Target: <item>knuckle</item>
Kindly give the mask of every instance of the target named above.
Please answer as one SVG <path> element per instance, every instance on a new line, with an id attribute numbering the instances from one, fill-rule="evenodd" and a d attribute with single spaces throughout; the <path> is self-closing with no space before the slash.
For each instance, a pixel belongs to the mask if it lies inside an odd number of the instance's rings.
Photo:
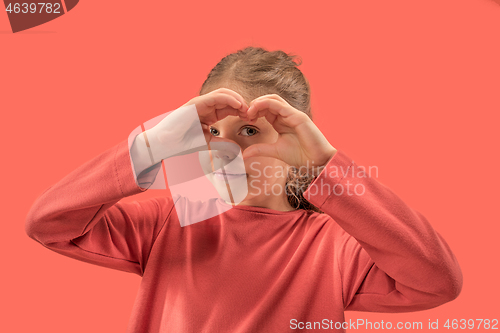
<path id="1" fill-rule="evenodd" d="M 305 112 L 299 111 L 297 117 L 298 115 L 298 117 L 300 121 L 300 123 L 302 123 L 306 122 L 311 119 L 304 113 Z"/>

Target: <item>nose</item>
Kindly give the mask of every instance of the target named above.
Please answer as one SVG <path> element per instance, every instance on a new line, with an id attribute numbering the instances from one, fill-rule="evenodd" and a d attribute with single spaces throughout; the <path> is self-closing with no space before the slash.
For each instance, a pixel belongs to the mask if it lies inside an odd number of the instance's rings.
<path id="1" fill-rule="evenodd" d="M 215 158 L 218 158 L 224 160 L 230 160 L 234 159 L 235 155 L 227 151 L 221 150 L 216 150 L 214 154 Z"/>
<path id="2" fill-rule="evenodd" d="M 226 166 L 234 161 L 238 164 L 232 167 L 236 168 L 240 166 L 236 160 L 240 153 L 240 149 L 239 145 L 234 142 L 230 140 L 217 138 L 217 140 L 212 140 L 209 145 L 210 145 L 211 154 L 213 159 L 213 166 L 214 170 L 216 170 Z"/>
<path id="3" fill-rule="evenodd" d="M 210 141 L 210 145 L 209 149 L 211 149 L 213 154 L 214 158 L 220 159 L 224 161 L 231 161 L 235 159 L 240 152 L 240 146 L 235 142 L 231 140 L 219 138 L 215 138 Z"/>
<path id="4" fill-rule="evenodd" d="M 227 142 L 221 142 L 221 144 L 212 144 L 212 153 L 215 159 L 217 159 L 222 163 L 226 164 L 232 161 L 236 158 L 239 153 L 239 148 L 240 147 L 233 143 Z"/>

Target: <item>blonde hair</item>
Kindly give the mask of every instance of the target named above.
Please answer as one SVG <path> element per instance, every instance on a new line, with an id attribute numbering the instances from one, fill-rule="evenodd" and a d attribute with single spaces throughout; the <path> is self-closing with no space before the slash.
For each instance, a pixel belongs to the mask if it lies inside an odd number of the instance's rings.
<path id="1" fill-rule="evenodd" d="M 291 106 L 307 114 L 313 120 L 310 102 L 310 88 L 309 83 L 301 71 L 297 68 L 302 62 L 301 58 L 292 54 L 288 54 L 281 50 L 273 51 L 268 51 L 260 47 L 254 47 L 250 46 L 225 56 L 210 72 L 201 87 L 199 94 L 203 95 L 222 86 L 236 91 L 248 102 L 260 96 L 268 94 L 277 94 L 287 101 Z M 323 213 L 323 212 L 303 198 L 303 193 L 315 178 L 311 175 L 291 167 L 288 174 L 285 188 L 288 200 L 292 207 Z"/>

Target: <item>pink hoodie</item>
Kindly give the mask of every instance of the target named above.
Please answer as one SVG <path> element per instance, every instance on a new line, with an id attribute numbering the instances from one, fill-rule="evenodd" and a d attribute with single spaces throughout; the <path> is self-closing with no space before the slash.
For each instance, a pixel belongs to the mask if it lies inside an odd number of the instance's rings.
<path id="1" fill-rule="evenodd" d="M 432 308 L 456 298 L 462 289 L 462 273 L 455 257 L 446 242 L 421 213 L 409 207 L 391 190 L 373 178 L 358 177 L 362 170 L 346 154 L 339 150 L 303 195 L 326 214 L 322 214 L 300 210 L 284 212 L 259 207 L 237 206 L 219 215 L 185 227 L 180 226 L 172 197 L 159 197 L 128 203 L 118 202 L 122 198 L 143 192 L 135 183 L 127 141 L 123 141 L 78 168 L 42 193 L 34 203 L 26 219 L 26 232 L 30 237 L 49 249 L 69 257 L 90 263 L 141 275 L 142 279 L 127 332 L 222 332 L 243 333 L 292 331 L 298 322 L 317 322 L 323 325 L 344 321 L 344 310 L 387 312 L 403 312 Z M 203 208 L 202 204 L 179 198 L 186 212 L 196 212 Z M 220 199 L 209 204 L 228 205 Z"/>

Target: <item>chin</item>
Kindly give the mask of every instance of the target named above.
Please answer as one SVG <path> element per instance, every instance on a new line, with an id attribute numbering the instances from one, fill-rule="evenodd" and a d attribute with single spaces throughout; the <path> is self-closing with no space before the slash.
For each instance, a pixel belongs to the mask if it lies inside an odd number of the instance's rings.
<path id="1" fill-rule="evenodd" d="M 237 204 L 245 200 L 248 195 L 249 190 L 248 183 L 248 176 L 229 179 L 226 184 L 226 181 L 217 177 L 216 178 L 213 173 L 206 176 L 214 187 L 219 195 L 220 198 L 229 203 L 233 202 Z"/>

